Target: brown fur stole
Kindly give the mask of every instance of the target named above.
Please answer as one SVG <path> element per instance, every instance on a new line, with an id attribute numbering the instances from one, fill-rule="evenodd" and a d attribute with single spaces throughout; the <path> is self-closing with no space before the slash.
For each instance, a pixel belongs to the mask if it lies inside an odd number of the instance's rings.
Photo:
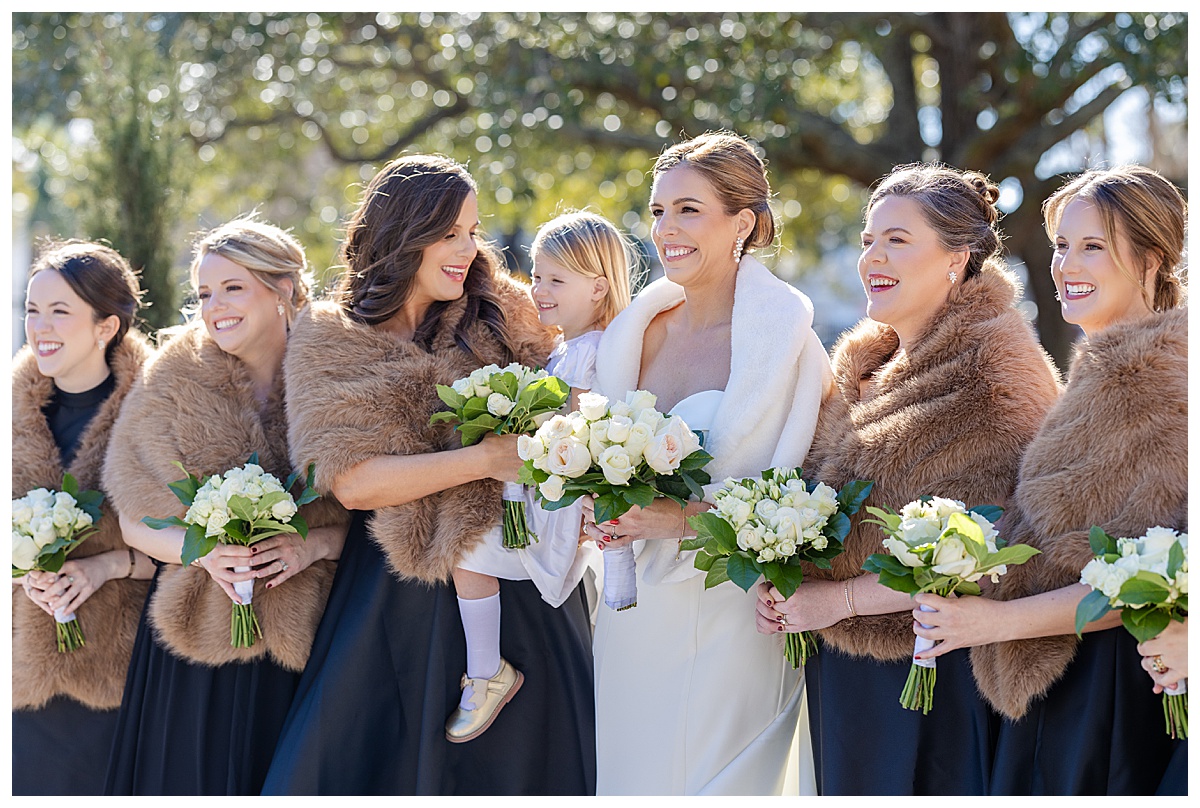
<path id="1" fill-rule="evenodd" d="M 1059 392 L 1057 371 L 1034 337 L 1033 330 L 1014 307 L 1020 291 L 1010 272 L 986 268 L 982 274 L 953 287 L 948 300 L 909 352 L 896 358 L 899 341 L 891 327 L 866 319 L 840 339 L 834 350 L 833 361 L 836 389 L 823 406 L 805 472 L 836 488 L 855 478 L 875 481 L 866 505 L 897 509 L 925 494 L 962 500 L 968 507 L 983 504 L 1004 505 L 1015 485 L 1020 456 Z M 824 640 L 847 654 L 899 661 L 911 655 L 914 641 L 909 612 L 848 618 L 820 632 Z M 865 509 L 853 519 L 844 552 L 833 560 L 832 571 L 805 568 L 810 577 L 843 580 L 858 576 L 868 554 L 883 552 L 880 528 L 864 522 Z M 859 394 L 862 380 L 870 380 L 867 392 Z"/>
<path id="2" fill-rule="evenodd" d="M 1007 601 L 1079 583 L 1081 570 L 1093 556 L 1087 539 L 1091 526 L 1100 525 L 1112 536 L 1137 537 L 1154 525 L 1187 530 L 1187 309 L 1177 309 L 1108 328 L 1077 346 L 1066 391 L 1046 419 L 1022 460 L 1018 487 L 1013 498 L 1015 522 L 1008 532 L 1012 539 L 1036 546 L 1043 552 L 1023 565 L 1009 570 L 989 596 Z M 993 644 L 972 649 L 972 665 L 981 691 L 998 710 L 1015 720 L 1025 714 L 1032 700 L 1044 695 L 1061 676 L 1075 654 L 1079 640 L 1072 634 Z"/>
<path id="3" fill-rule="evenodd" d="M 182 476 L 174 460 L 201 478 L 244 464 L 252 453 L 257 451 L 260 466 L 283 481 L 290 472 L 281 379 L 261 415 L 246 365 L 224 351 L 209 337 L 202 322 L 194 323 L 168 342 L 146 366 L 141 382 L 132 389 L 116 425 L 104 472 L 117 509 L 133 517 L 183 515 L 186 509 L 166 485 Z M 161 569 L 148 616 L 160 642 L 183 659 L 206 665 L 251 661 L 268 655 L 282 667 L 300 672 L 305 665 L 336 567 L 333 562 L 319 561 L 275 588 L 255 587 L 253 605 L 264 635 L 250 648 L 230 647 L 231 600 L 203 568 L 169 565 Z M 304 507 L 301 513 L 312 528 L 347 522 L 349 517 L 336 502 L 323 498 Z"/>
<path id="4" fill-rule="evenodd" d="M 149 584 L 145 580 L 119 579 L 107 581 L 76 612 L 85 637 L 85 646 L 73 652 L 58 653 L 54 620 L 27 598 L 20 587 L 12 587 L 13 709 L 40 708 L 55 695 L 65 695 L 97 710 L 115 709 L 120 704 L 137 626 Z M 100 481 L 103 461 L 121 405 L 151 351 L 144 337 L 130 331 L 113 353 L 110 365 L 116 386 L 86 428 L 70 468 L 63 468 L 59 451 L 43 411 L 54 391 L 53 380 L 40 374 L 30 346 L 23 347 L 14 359 L 12 377 L 13 427 L 13 494 L 18 497 L 38 487 L 60 490 L 65 470 L 76 478 L 81 489 L 104 489 Z M 110 497 L 106 494 L 96 531 L 72 552 L 71 559 L 126 548 Z"/>
<path id="5" fill-rule="evenodd" d="M 446 310 L 430 351 L 349 319 L 335 302 L 314 302 L 298 318 L 285 364 L 286 386 L 293 460 L 298 464 L 316 463 L 318 491 L 329 492 L 335 479 L 359 463 L 376 456 L 419 454 L 461 447 L 461 438 L 447 424 L 429 425 L 430 415 L 445 407 L 436 395 L 436 384 L 448 385 L 487 363 L 507 364 L 501 345 L 481 322 L 471 326 L 471 337 L 484 354 L 483 361 L 461 350 L 453 341 L 453 329 L 462 316 L 466 298 L 453 302 Z M 369 533 L 383 550 L 393 573 L 402 579 L 416 579 L 431 583 L 446 581 L 465 553 L 501 518 L 500 482 L 482 479 L 433 494 L 407 504 L 377 509 L 370 520 Z M 497 277 L 497 290 L 518 355 L 514 360 L 529 366 L 543 366 L 553 346 L 553 332 L 539 323 L 526 287 L 501 272 Z"/>

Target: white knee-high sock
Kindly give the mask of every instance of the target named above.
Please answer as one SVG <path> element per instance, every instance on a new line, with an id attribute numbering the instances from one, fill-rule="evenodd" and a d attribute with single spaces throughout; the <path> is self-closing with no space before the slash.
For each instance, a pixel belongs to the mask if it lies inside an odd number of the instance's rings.
<path id="1" fill-rule="evenodd" d="M 471 678 L 492 678 L 500 669 L 500 618 L 501 610 L 499 593 L 488 597 L 472 600 L 457 598 L 467 644 L 467 676 Z M 464 691 L 462 707 L 471 708 L 466 702 L 469 698 L 470 686 Z"/>

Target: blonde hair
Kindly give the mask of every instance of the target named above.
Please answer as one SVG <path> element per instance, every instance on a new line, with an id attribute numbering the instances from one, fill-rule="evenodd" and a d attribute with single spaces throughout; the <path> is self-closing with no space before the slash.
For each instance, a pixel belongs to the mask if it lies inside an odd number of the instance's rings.
<path id="1" fill-rule="evenodd" d="M 1066 184 L 1045 201 L 1042 208 L 1047 236 L 1053 241 L 1066 206 L 1076 199 L 1085 199 L 1094 205 L 1099 214 L 1114 263 L 1122 274 L 1139 288 L 1148 307 L 1159 312 L 1178 307 L 1184 302 L 1185 289 L 1180 276 L 1186 239 L 1187 203 L 1177 188 L 1157 172 L 1144 166 L 1130 165 L 1106 170 L 1096 169 L 1088 171 Z M 1122 262 L 1116 250 L 1119 235 L 1126 238 L 1132 257 L 1147 256 L 1157 262 L 1151 289 L 1147 289 L 1141 278 L 1145 275 L 1133 271 Z"/>
<path id="2" fill-rule="evenodd" d="M 198 267 L 205 256 L 215 254 L 243 267 L 256 279 L 279 296 L 285 307 L 288 323 L 309 299 L 308 265 L 303 247 L 297 239 L 288 232 L 257 218 L 255 211 L 221 225 L 206 233 L 194 244 L 190 275 L 193 286 L 198 286 Z M 292 289 L 290 295 L 283 280 L 290 280 Z"/>
<path id="3" fill-rule="evenodd" d="M 598 324 L 605 328 L 631 301 L 631 275 L 638 262 L 636 253 L 628 238 L 603 216 L 584 210 L 565 212 L 542 226 L 536 235 L 530 250 L 531 259 L 535 262 L 541 255 L 571 271 L 589 278 L 605 278 L 608 282 L 608 291 L 604 299 L 599 302 Z"/>

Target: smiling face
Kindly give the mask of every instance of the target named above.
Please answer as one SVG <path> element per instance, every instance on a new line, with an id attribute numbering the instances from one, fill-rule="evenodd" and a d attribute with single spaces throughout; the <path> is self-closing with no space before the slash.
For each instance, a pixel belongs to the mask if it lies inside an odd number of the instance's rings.
<path id="1" fill-rule="evenodd" d="M 477 194 L 472 190 L 467 193 L 455 223 L 438 241 L 424 248 L 421 261 L 414 278 L 410 303 L 415 307 L 423 308 L 436 301 L 456 300 L 464 294 L 464 284 L 471 264 L 478 254 L 476 236 L 479 224 Z"/>
<path id="2" fill-rule="evenodd" d="M 885 197 L 868 212 L 862 236 L 863 247 L 858 264 L 860 278 L 867 296 L 867 314 L 871 319 L 891 326 L 901 337 L 902 344 L 919 333 L 933 315 L 945 302 L 951 288 L 949 272 L 956 272 L 958 282 L 962 282 L 968 251 L 950 252 L 941 246 L 936 232 L 925 219 L 919 203 L 906 197 L 893 195 Z"/>
<path id="3" fill-rule="evenodd" d="M 210 335 L 222 350 L 245 361 L 263 353 L 282 352 L 286 339 L 286 318 L 279 313 L 280 296 L 251 274 L 248 269 L 216 253 L 207 253 L 201 260 L 196 271 L 197 291 L 201 304 L 201 315 Z"/>
<path id="4" fill-rule="evenodd" d="M 1106 237 L 1102 219 L 1095 206 L 1085 198 L 1077 198 L 1065 206 L 1056 230 L 1051 272 L 1061 304 L 1062 317 L 1068 322 L 1079 326 L 1089 335 L 1116 323 L 1132 319 L 1149 312 L 1142 288 L 1120 269 L 1118 262 L 1132 269 L 1141 269 L 1132 259 L 1127 241 L 1118 234 L 1115 245 Z"/>
<path id="5" fill-rule="evenodd" d="M 55 381 L 56 386 L 67 392 L 84 392 L 102 382 L 108 374 L 104 348 L 100 348 L 100 340 L 107 344 L 117 332 L 119 321 L 114 315 L 96 322 L 94 309 L 76 293 L 58 271 L 48 269 L 36 273 L 30 280 L 27 291 L 25 325 L 27 342 L 32 346 L 39 372 Z"/>
<path id="6" fill-rule="evenodd" d="M 562 329 L 564 339 L 572 339 L 594 328 L 600 316 L 600 303 L 607 293 L 608 281 L 603 277 L 590 278 L 580 273 L 569 270 L 544 255 L 539 255 L 535 260 L 531 275 L 532 281 L 531 295 L 534 301 L 539 319 L 544 325 L 557 326 Z"/>
<path id="7" fill-rule="evenodd" d="M 687 286 L 731 273 L 737 268 L 732 256 L 737 237 L 748 238 L 754 223 L 754 214 L 746 209 L 731 216 L 725 213 L 721 200 L 712 186 L 697 170 L 685 164 L 679 164 L 657 177 L 651 190 L 650 208 L 653 219 L 652 236 L 667 277 L 680 285 Z"/>

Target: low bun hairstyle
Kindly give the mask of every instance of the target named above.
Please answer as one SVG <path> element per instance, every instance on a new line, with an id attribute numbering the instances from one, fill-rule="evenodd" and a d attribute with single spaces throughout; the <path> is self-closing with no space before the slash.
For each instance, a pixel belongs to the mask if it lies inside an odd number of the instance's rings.
<path id="1" fill-rule="evenodd" d="M 941 246 L 952 253 L 967 250 L 970 254 L 964 269 L 964 280 L 974 277 L 988 264 L 999 265 L 1002 239 L 998 225 L 1000 213 L 996 206 L 1000 190 L 983 174 L 972 171 L 962 172 L 940 164 L 915 163 L 898 166 L 876 186 L 867 205 L 867 213 L 888 196 L 902 196 L 917 202 L 926 221 L 937 234 Z"/>
<path id="2" fill-rule="evenodd" d="M 30 278 L 42 271 L 51 270 L 58 272 L 77 295 L 92 308 L 96 323 L 115 315 L 119 321 L 118 331 L 106 347 L 105 354 L 106 361 L 110 361 L 114 352 L 133 325 L 143 294 L 136 275 L 124 257 L 110 247 L 99 243 L 71 239 L 46 243 L 30 270 Z"/>
<path id="3" fill-rule="evenodd" d="M 733 132 L 721 131 L 707 133 L 667 148 L 656 160 L 652 172 L 654 179 L 680 164 L 689 165 L 701 173 L 720 198 L 726 215 L 732 216 L 748 208 L 755 216 L 755 224 L 743 247 L 746 251 L 769 246 L 775 239 L 777 225 L 769 204 L 771 192 L 764 162 L 746 140 Z"/>
<path id="4" fill-rule="evenodd" d="M 212 254 L 218 255 L 248 270 L 253 277 L 276 293 L 284 304 L 288 322 L 291 323 L 297 311 L 308 302 L 310 292 L 307 261 L 303 247 L 297 239 L 288 232 L 257 218 L 257 214 L 252 212 L 217 227 L 201 236 L 194 244 L 190 275 L 193 285 L 197 286 L 199 266 L 205 256 Z M 284 281 L 291 281 L 290 294 Z"/>
<path id="5" fill-rule="evenodd" d="M 1102 220 L 1106 240 L 1113 245 L 1127 240 L 1129 256 L 1135 259 L 1147 257 L 1156 262 L 1151 288 L 1146 288 L 1139 273 L 1124 265 L 1115 249 L 1110 252 L 1120 272 L 1141 289 L 1146 305 L 1154 311 L 1162 312 L 1182 305 L 1187 294 L 1182 280 L 1186 236 L 1187 204 L 1179 190 L 1159 173 L 1147 167 L 1131 165 L 1113 169 L 1088 171 L 1069 182 L 1043 203 L 1043 213 L 1047 235 L 1053 243 L 1064 210 L 1072 200 L 1085 199 L 1094 204 Z"/>

